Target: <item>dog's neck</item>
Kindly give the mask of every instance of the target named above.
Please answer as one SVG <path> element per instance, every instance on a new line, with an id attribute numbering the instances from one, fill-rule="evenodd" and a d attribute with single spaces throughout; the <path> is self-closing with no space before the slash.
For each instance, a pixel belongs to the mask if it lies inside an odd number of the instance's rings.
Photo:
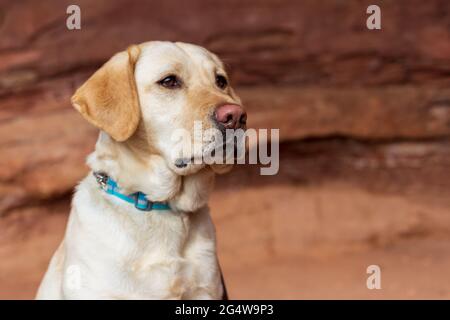
<path id="1" fill-rule="evenodd" d="M 139 191 L 145 193 L 148 199 L 152 201 L 169 202 L 171 208 L 176 211 L 193 212 L 205 206 L 207 202 L 214 183 L 214 173 L 211 169 L 207 167 L 194 174 L 186 176 L 181 176 L 177 174 L 168 167 L 163 157 L 157 154 L 144 154 L 136 149 L 130 144 L 118 142 L 114 140 L 104 132 L 101 132 L 97 141 L 95 151 L 88 158 L 87 163 L 93 171 L 99 171 L 105 173 L 116 181 L 124 193 L 131 193 Z"/>

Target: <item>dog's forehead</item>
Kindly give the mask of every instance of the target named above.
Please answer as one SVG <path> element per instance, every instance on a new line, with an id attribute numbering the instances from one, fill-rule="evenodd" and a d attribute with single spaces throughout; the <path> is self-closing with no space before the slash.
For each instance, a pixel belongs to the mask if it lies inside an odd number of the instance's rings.
<path id="1" fill-rule="evenodd" d="M 176 45 L 184 51 L 190 56 L 194 59 L 204 61 L 210 61 L 222 67 L 222 63 L 218 57 L 203 47 L 187 43 L 180 42 L 176 42 L 175 45 Z"/>
<path id="2" fill-rule="evenodd" d="M 164 66 L 170 66 L 175 67 L 182 65 L 194 65 L 208 69 L 216 67 L 217 68 L 223 69 L 223 65 L 218 57 L 202 47 L 191 44 L 179 42 L 158 42 L 157 41 L 140 44 L 141 52 L 138 62 L 138 64 L 147 68 L 155 69 L 164 68 Z"/>

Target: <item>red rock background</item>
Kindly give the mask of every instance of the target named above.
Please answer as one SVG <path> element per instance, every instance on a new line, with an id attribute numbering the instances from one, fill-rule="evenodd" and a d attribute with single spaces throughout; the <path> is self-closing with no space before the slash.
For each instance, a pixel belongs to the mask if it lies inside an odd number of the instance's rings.
<path id="1" fill-rule="evenodd" d="M 257 166 L 243 166 L 219 178 L 211 203 L 219 240 L 219 255 L 232 298 L 284 298 L 289 299 L 328 298 L 450 298 L 450 3 L 445 0 L 340 1 L 336 0 L 192 1 L 75 1 L 81 7 L 82 30 L 69 31 L 66 27 L 66 7 L 74 1 L 28 1 L 0 0 L 0 298 L 32 298 L 52 253 L 62 238 L 74 185 L 88 172 L 83 160 L 93 147 L 97 132 L 70 107 L 69 97 L 82 82 L 113 54 L 131 44 L 152 40 L 175 40 L 199 44 L 220 55 L 230 68 L 233 84 L 249 109 L 249 126 L 260 128 L 281 128 L 280 171 L 276 176 L 259 176 Z M 366 9 L 369 4 L 380 4 L 382 15 L 382 30 L 371 31 L 366 28 Z M 382 290 L 368 290 L 366 268 L 374 263 L 382 269 Z"/>

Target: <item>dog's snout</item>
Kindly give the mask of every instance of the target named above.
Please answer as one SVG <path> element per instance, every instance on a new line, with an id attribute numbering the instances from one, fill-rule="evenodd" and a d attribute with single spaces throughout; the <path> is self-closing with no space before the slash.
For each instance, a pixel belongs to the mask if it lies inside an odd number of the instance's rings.
<path id="1" fill-rule="evenodd" d="M 235 129 L 244 128 L 246 124 L 247 116 L 246 112 L 241 106 L 234 104 L 225 104 L 216 108 L 214 115 L 216 122 L 222 126 L 226 129 Z"/>

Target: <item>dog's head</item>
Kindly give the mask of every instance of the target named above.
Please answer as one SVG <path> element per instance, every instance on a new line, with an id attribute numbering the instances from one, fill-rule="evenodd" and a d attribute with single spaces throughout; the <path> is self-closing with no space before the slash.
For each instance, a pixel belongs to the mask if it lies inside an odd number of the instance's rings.
<path id="1" fill-rule="evenodd" d="M 180 174 L 194 173 L 206 165 L 200 160 L 205 153 L 216 147 L 223 148 L 224 142 L 208 134 L 201 138 L 201 148 L 195 147 L 200 123 L 202 132 L 215 130 L 223 133 L 228 129 L 245 128 L 246 114 L 239 99 L 231 87 L 222 62 L 212 53 L 201 47 L 184 43 L 158 42 L 150 42 L 131 46 L 126 51 L 116 54 L 85 82 L 76 92 L 72 98 L 73 105 L 88 121 L 108 134 L 118 142 L 127 143 L 144 152 L 161 155 L 171 169 Z M 211 165 L 213 169 L 220 172 L 230 167 L 223 165 Z M 184 132 L 184 137 L 179 135 Z"/>

